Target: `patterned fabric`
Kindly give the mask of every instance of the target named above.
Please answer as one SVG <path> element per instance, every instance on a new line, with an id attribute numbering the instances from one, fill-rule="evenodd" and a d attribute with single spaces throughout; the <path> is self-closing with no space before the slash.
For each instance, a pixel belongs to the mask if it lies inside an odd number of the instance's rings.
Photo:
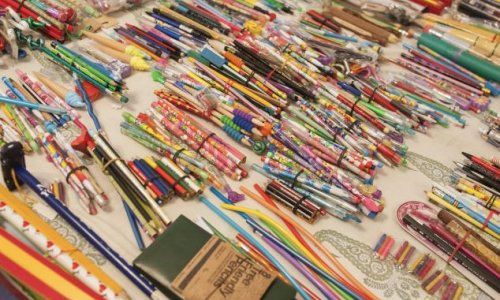
<path id="1" fill-rule="evenodd" d="M 374 256 L 370 246 L 340 233 L 334 230 L 322 230 L 314 234 L 316 238 L 327 246 L 331 250 L 333 254 L 342 256 L 362 274 L 360 278 L 365 285 L 372 290 L 383 299 L 400 299 L 404 300 L 415 299 L 433 299 L 433 297 L 427 294 L 420 286 L 420 281 L 405 270 L 400 268 L 393 263 L 392 257 L 389 256 L 386 260 L 381 260 Z M 450 274 L 452 278 L 464 287 L 463 295 L 463 299 L 491 299 L 475 285 L 461 275 L 452 267 L 447 265 L 444 269 L 447 274 Z"/>
<path id="2" fill-rule="evenodd" d="M 391 255 L 385 260 L 381 260 L 373 255 L 371 246 L 343 234 L 334 230 L 321 230 L 315 233 L 315 237 L 321 242 L 327 245 L 334 255 L 340 256 L 348 260 L 362 275 L 362 280 L 364 284 L 378 295 L 384 299 L 432 299 L 436 298 L 429 295 L 420 287 L 420 281 L 405 270 L 400 268 L 394 264 Z M 413 152 L 408 152 L 407 159 L 410 168 L 414 168 L 432 181 L 443 184 L 450 184 L 452 169 L 445 165 L 439 162 L 417 153 Z M 491 299 L 488 295 L 484 294 L 479 288 L 463 276 L 455 269 L 449 265 L 445 265 L 442 269 L 456 281 L 462 285 L 464 289 L 462 299 Z M 481 235 L 496 246 L 500 246 L 500 242 L 488 235 Z M 430 251 L 424 248 L 427 254 Z"/>

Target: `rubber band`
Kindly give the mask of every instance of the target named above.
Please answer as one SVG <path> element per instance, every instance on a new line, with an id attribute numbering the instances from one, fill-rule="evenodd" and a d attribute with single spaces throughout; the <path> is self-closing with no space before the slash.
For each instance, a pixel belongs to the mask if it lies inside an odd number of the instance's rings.
<path id="1" fill-rule="evenodd" d="M 488 200 L 485 205 L 486 208 L 491 209 L 497 199 L 497 198 L 493 193 L 490 198 Z"/>
<path id="2" fill-rule="evenodd" d="M 107 172 L 107 168 L 113 163 L 117 161 L 123 161 L 121 162 L 125 161 L 121 158 L 114 158 L 110 160 L 107 163 L 103 164 L 102 169 L 103 172 Z"/>
<path id="3" fill-rule="evenodd" d="M 182 148 L 178 150 L 173 154 L 172 159 L 172 161 L 177 164 L 177 160 L 179 156 L 183 151 L 188 150 L 184 148 Z"/>
<path id="4" fill-rule="evenodd" d="M 149 178 L 146 180 L 145 181 L 143 184 L 144 187 L 147 187 L 149 183 L 151 183 L 154 181 L 152 180 L 160 179 L 160 177 L 158 176 L 154 176 L 150 178 Z"/>
<path id="5" fill-rule="evenodd" d="M 378 85 L 378 86 L 374 88 L 368 100 L 368 103 L 371 103 L 373 99 L 373 98 L 378 90 L 378 89 L 382 87 L 384 85 Z"/>
<path id="6" fill-rule="evenodd" d="M 336 131 L 333 137 L 333 142 L 336 143 L 337 141 L 337 136 L 340 134 L 341 130 L 336 130 Z"/>
<path id="7" fill-rule="evenodd" d="M 196 152 L 197 153 L 199 154 L 199 152 L 206 141 L 214 135 L 216 134 L 213 132 L 209 134 L 202 140 L 197 149 Z"/>
<path id="8" fill-rule="evenodd" d="M 467 50 L 465 49 L 459 49 L 459 51 L 457 51 L 453 57 L 452 61 L 454 61 L 454 62 L 458 60 L 458 58 Z"/>
<path id="9" fill-rule="evenodd" d="M 352 133 L 353 132 L 352 130 L 354 127 L 356 123 L 357 122 L 351 122 L 347 128 L 345 129 L 348 131 Z"/>
<path id="10" fill-rule="evenodd" d="M 351 107 L 351 109 L 349 113 L 348 112 L 349 116 L 351 116 L 352 118 L 354 111 L 354 110 L 359 102 L 362 100 L 361 97 L 358 97 L 354 103 Z"/>
<path id="11" fill-rule="evenodd" d="M 497 49 L 500 42 L 497 42 L 492 50 L 492 51 L 489 55 L 489 56 L 493 56 L 496 51 L 496 49 Z"/>
<path id="12" fill-rule="evenodd" d="M 318 29 L 320 29 L 321 30 L 326 23 L 328 21 L 330 21 L 326 18 L 325 17 L 321 23 L 320 21 L 320 25 Z"/>
<path id="13" fill-rule="evenodd" d="M 482 225 L 481 230 L 485 231 L 483 230 L 486 228 L 487 228 L 489 223 L 491 219 L 491 218 L 497 213 L 492 210 L 490 210 L 488 215 L 485 219 L 485 220 Z"/>
<path id="14" fill-rule="evenodd" d="M 278 70 L 280 71 L 284 69 L 285 68 L 287 63 L 288 63 L 289 59 L 288 56 L 283 62 L 279 68 Z"/>
<path id="15" fill-rule="evenodd" d="M 449 256 L 447 260 L 447 263 L 451 262 L 451 261 L 456 254 L 463 246 L 469 236 L 472 232 L 472 229 L 469 229 L 461 240 L 456 246 L 453 250 L 451 254 Z M 482 225 L 481 230 L 484 231 L 484 230 L 488 225 L 491 218 L 496 214 L 494 211 L 490 211 L 488 215 Z"/>
<path id="16" fill-rule="evenodd" d="M 253 78 L 255 74 L 255 73 L 253 70 L 250 75 L 247 77 L 245 82 L 245 86 L 248 86 L 251 79 L 253 79 Z"/>
<path id="17" fill-rule="evenodd" d="M 275 71 L 276 73 L 277 69 L 276 67 L 273 67 L 271 71 L 266 75 L 266 80 L 270 80 L 272 76 L 274 73 Z"/>
<path id="18" fill-rule="evenodd" d="M 283 52 L 283 53 L 287 51 L 286 50 L 292 45 L 289 43 L 287 43 L 285 47 L 280 51 Z"/>
<path id="19" fill-rule="evenodd" d="M 340 166 L 341 161 L 344 159 L 347 153 L 347 148 L 344 148 L 340 154 L 335 164 L 338 166 Z"/>
<path id="20" fill-rule="evenodd" d="M 85 170 L 89 171 L 87 167 L 82 165 L 77 167 L 76 167 L 70 170 L 66 176 L 66 183 L 70 184 L 69 181 L 71 175 L 73 175 L 76 171 Z"/>
<path id="21" fill-rule="evenodd" d="M 455 247 L 451 253 L 450 253 L 446 262 L 449 264 L 453 259 L 458 252 L 463 246 L 466 241 L 466 240 L 472 232 L 472 229 L 469 229 L 461 240 Z"/>
<path id="22" fill-rule="evenodd" d="M 293 189 L 294 189 L 297 182 L 298 177 L 304 172 L 304 169 L 301 169 L 295 176 L 292 182 L 291 187 Z"/>
<path id="23" fill-rule="evenodd" d="M 295 203 L 292 209 L 292 212 L 296 215 L 297 215 L 297 211 L 300 207 L 302 205 L 303 201 L 307 199 L 307 198 L 305 195 Z"/>
<path id="24" fill-rule="evenodd" d="M 478 36 L 477 35 L 472 45 L 473 46 L 475 46 L 478 41 L 480 37 Z"/>
<path id="25" fill-rule="evenodd" d="M 174 190 L 176 186 L 180 185 L 183 180 L 189 177 L 189 175 L 185 174 L 184 176 L 180 177 L 175 180 L 174 181 L 172 185 L 171 183 L 171 185 Z"/>
<path id="26" fill-rule="evenodd" d="M 22 0 L 19 4 L 18 2 L 18 7 L 16 9 L 16 13 L 20 13 L 21 9 L 24 7 L 24 4 L 26 0 Z"/>

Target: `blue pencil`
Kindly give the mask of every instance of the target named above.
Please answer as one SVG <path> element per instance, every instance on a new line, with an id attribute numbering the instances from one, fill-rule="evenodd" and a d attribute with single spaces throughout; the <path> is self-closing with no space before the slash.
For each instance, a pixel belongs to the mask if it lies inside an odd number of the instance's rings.
<path id="1" fill-rule="evenodd" d="M 132 231 L 136 240 L 138 248 L 142 251 L 145 247 L 143 240 L 138 227 L 137 224 L 135 217 L 132 212 L 130 208 L 125 201 L 122 200 L 125 211 L 127 215 L 127 217 L 131 226 Z"/>
<path id="2" fill-rule="evenodd" d="M 373 252 L 377 252 L 380 247 L 386 238 L 387 235 L 384 233 L 380 238 L 379 240 L 373 249 Z"/>
<path id="3" fill-rule="evenodd" d="M 30 109 L 34 109 L 40 111 L 57 114 L 62 115 L 62 114 L 66 114 L 66 110 L 62 108 L 54 107 L 46 105 L 29 102 L 17 100 L 6 97 L 0 96 L 0 102 L 13 105 L 25 107 Z"/>

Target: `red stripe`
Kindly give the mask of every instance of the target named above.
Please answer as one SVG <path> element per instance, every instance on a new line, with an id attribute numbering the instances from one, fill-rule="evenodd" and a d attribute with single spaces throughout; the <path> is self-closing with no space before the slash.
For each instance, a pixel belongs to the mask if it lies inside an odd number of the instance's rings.
<path id="1" fill-rule="evenodd" d="M 47 299 L 64 299 L 63 295 L 58 293 L 58 292 L 47 285 L 32 274 L 11 260 L 2 253 L 0 253 L 0 267 L 6 271 L 10 275 L 14 277 L 18 280 L 32 289 L 42 296 Z"/>
<path id="2" fill-rule="evenodd" d="M 92 298 L 96 299 L 103 298 L 81 282 L 75 277 L 71 275 L 67 272 L 61 269 L 60 267 L 48 260 L 40 254 L 18 240 L 10 234 L 7 231 L 0 227 L 0 236 L 2 236 L 10 241 L 29 255 L 33 257 L 41 263 L 59 275 L 64 278 L 77 288 L 81 290 Z M 14 264 L 12 267 L 19 269 L 24 271 L 19 274 L 26 274 L 27 278 L 36 279 L 41 284 L 45 285 L 30 273 L 25 270 L 7 257 L 2 253 L 0 253 L 0 267 L 4 268 L 5 264 L 3 262 L 4 258 Z M 49 297 L 48 299 L 57 299 L 55 298 Z M 26 282 L 24 280 L 20 279 L 22 282 Z"/>

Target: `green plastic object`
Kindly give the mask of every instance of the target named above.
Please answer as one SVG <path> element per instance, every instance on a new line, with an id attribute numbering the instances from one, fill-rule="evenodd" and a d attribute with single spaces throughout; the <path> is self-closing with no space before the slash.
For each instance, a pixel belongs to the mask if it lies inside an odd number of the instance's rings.
<path id="1" fill-rule="evenodd" d="M 417 45 L 420 47 L 423 46 L 441 55 L 487 80 L 496 82 L 500 82 L 500 66 L 496 65 L 485 59 L 483 59 L 470 53 L 469 51 L 463 50 L 431 34 L 422 33 L 418 39 Z"/>

